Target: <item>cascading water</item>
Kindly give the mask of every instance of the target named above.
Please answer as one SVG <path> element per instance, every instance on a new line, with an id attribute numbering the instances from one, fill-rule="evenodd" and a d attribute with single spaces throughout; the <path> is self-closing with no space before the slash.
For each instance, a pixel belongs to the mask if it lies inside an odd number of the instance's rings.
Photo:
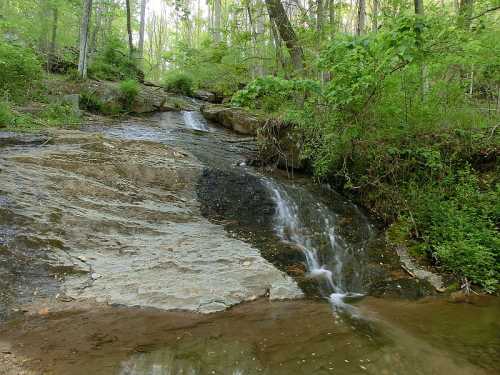
<path id="1" fill-rule="evenodd" d="M 323 204 L 316 201 L 313 205 L 314 199 L 305 199 L 308 203 L 299 209 L 300 196 L 311 195 L 311 193 L 301 188 L 284 186 L 273 180 L 267 179 L 266 184 L 272 192 L 277 208 L 275 222 L 275 230 L 282 241 L 288 243 L 301 249 L 304 255 L 309 276 L 318 280 L 321 292 L 328 298 L 335 309 L 346 310 L 353 312 L 353 308 L 344 302 L 344 298 L 362 296 L 361 290 L 352 290 L 354 282 L 348 283 L 344 268 L 349 267 L 354 278 L 359 278 L 359 265 L 356 261 L 352 251 L 335 229 L 336 214 Z"/>
<path id="2" fill-rule="evenodd" d="M 184 121 L 187 127 L 191 129 L 203 131 L 209 131 L 208 123 L 207 123 L 206 119 L 202 116 L 200 112 L 196 111 L 184 111 L 182 112 Z"/>

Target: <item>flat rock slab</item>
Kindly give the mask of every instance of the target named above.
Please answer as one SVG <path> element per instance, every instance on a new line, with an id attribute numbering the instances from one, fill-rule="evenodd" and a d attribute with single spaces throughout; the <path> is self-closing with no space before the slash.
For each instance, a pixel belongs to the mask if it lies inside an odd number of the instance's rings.
<path id="1" fill-rule="evenodd" d="M 294 281 L 261 257 L 259 251 L 248 244 L 229 236 L 222 227 L 208 222 L 201 214 L 194 190 L 204 167 L 193 156 L 181 150 L 147 141 L 124 141 L 107 139 L 98 134 L 91 134 L 74 131 L 60 131 L 49 135 L 49 141 L 36 145 L 23 144 L 4 147 L 0 155 L 0 195 L 6 204 L 0 205 L 2 216 L 1 224 L 9 226 L 10 237 L 1 242 L 0 267 L 9 270 L 21 256 L 43 262 L 38 272 L 30 272 L 31 277 L 56 278 L 59 282 L 58 298 L 90 299 L 119 305 L 153 307 L 168 310 L 177 309 L 208 313 L 225 309 L 232 305 L 268 294 L 273 299 L 301 298 L 302 293 Z M 10 283 L 30 285 L 30 280 L 14 278 Z M 9 290 L 21 290 L 18 285 L 2 285 Z M 10 302 L 20 302 L 16 295 Z M 22 267 L 15 272 L 23 273 Z"/>

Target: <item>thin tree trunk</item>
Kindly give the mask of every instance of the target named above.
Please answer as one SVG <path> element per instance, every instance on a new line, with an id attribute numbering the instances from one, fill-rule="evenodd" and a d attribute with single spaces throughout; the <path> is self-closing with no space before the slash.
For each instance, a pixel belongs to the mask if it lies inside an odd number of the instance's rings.
<path id="1" fill-rule="evenodd" d="M 372 15 L 372 30 L 373 32 L 377 32 L 378 28 L 378 20 L 379 4 L 379 0 L 373 0 L 372 6 L 373 4 Z"/>
<path id="2" fill-rule="evenodd" d="M 280 64 L 281 68 L 285 70 L 286 66 L 285 60 L 284 58 L 281 44 L 281 40 L 278 33 L 276 29 L 276 24 L 275 26 L 274 20 L 270 19 L 270 29 L 274 43 L 276 54 L 277 63 Z"/>
<path id="3" fill-rule="evenodd" d="M 365 29 L 366 11 L 366 4 L 365 0 L 358 0 L 358 6 L 356 30 L 356 35 L 362 35 Z"/>
<path id="4" fill-rule="evenodd" d="M 335 6 L 335 0 L 330 0 L 329 7 L 329 19 L 331 31 L 332 36 L 336 31 L 336 25 Z"/>
<path id="5" fill-rule="evenodd" d="M 213 14 L 214 18 L 214 41 L 219 44 L 222 40 L 221 29 L 221 0 L 214 0 L 214 10 Z"/>
<path id="6" fill-rule="evenodd" d="M 55 62 L 56 50 L 57 35 L 58 25 L 58 10 L 57 6 L 52 8 L 53 20 L 51 38 L 49 52 L 48 60 L 49 66 L 49 71 L 51 71 Z"/>
<path id="7" fill-rule="evenodd" d="M 324 0 L 317 0 L 316 22 L 316 28 L 321 38 L 323 34 L 324 18 Z"/>
<path id="8" fill-rule="evenodd" d="M 39 18 L 40 30 L 39 29 L 38 47 L 39 51 L 46 57 L 45 61 L 47 70 L 49 67 L 49 61 L 48 57 L 49 47 L 49 24 L 48 20 L 50 19 L 50 9 L 49 5 L 48 0 L 40 0 Z"/>
<path id="9" fill-rule="evenodd" d="M 428 71 L 427 67 L 425 63 L 421 63 L 420 68 L 420 76 L 421 100 L 423 101 L 428 90 Z M 414 7 L 417 18 L 420 18 L 424 16 L 424 5 L 423 0 L 414 0 Z M 422 48 L 422 38 L 420 28 L 416 26 L 415 30 L 416 34 L 416 40 L 417 48 Z"/>
<path id="10" fill-rule="evenodd" d="M 464 29 L 469 30 L 470 28 L 471 21 L 473 10 L 473 0 L 460 0 L 459 7 L 459 26 L 463 28 Z"/>
<path id="11" fill-rule="evenodd" d="M 414 4 L 415 14 L 419 16 L 424 16 L 424 7 L 423 0 L 414 0 Z"/>
<path id="12" fill-rule="evenodd" d="M 80 35 L 79 58 L 78 71 L 82 78 L 87 78 L 87 63 L 88 43 L 89 25 L 91 16 L 92 6 L 92 0 L 84 0 L 83 5 L 82 22 L 81 24 Z"/>
<path id="13" fill-rule="evenodd" d="M 142 0 L 141 5 L 140 26 L 139 38 L 138 53 L 139 58 L 142 60 L 144 55 L 144 45 L 145 25 L 145 20 L 146 10 L 147 0 Z"/>
<path id="14" fill-rule="evenodd" d="M 265 38 L 261 38 L 265 33 L 265 20 L 264 5 L 262 0 L 256 0 L 257 12 L 256 21 L 256 31 L 257 51 L 262 58 L 265 54 L 267 42 L 266 42 Z M 257 73 L 261 76 L 266 75 L 266 67 L 263 61 L 258 67 Z M 260 39 L 265 39 L 260 41 Z"/>
<path id="15" fill-rule="evenodd" d="M 126 0 L 125 3 L 126 3 L 126 7 L 127 29 L 128 35 L 129 53 L 131 58 L 132 58 L 134 53 L 133 38 L 131 22 L 131 15 L 130 0 Z"/>
<path id="16" fill-rule="evenodd" d="M 88 52 L 89 50 L 89 60 L 92 60 L 92 55 L 96 52 L 97 48 L 97 42 L 98 36 L 101 30 L 102 24 L 102 11 L 103 13 L 102 4 L 103 0 L 99 0 L 94 2 L 94 11 L 95 19 L 94 26 L 92 29 L 89 45 Z"/>
<path id="17" fill-rule="evenodd" d="M 269 15 L 274 22 L 281 38 L 284 42 L 291 56 L 293 66 L 297 73 L 302 73 L 304 70 L 304 65 L 303 52 L 295 32 L 286 13 L 281 0 L 265 0 Z"/>

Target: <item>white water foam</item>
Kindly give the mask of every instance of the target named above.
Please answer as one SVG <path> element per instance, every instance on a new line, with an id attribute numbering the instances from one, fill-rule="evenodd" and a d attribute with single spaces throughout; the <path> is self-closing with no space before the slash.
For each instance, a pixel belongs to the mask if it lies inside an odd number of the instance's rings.
<path id="1" fill-rule="evenodd" d="M 322 282 L 324 292 L 335 310 L 343 310 L 355 316 L 356 308 L 344 302 L 345 298 L 358 298 L 363 295 L 346 290 L 343 280 L 344 257 L 346 253 L 342 239 L 335 234 L 335 214 L 322 204 L 318 203 L 315 212 L 328 241 L 327 246 L 333 255 L 334 263 L 334 269 L 328 269 L 327 265 L 321 263 L 318 241 L 314 240 L 314 230 L 301 223 L 299 208 L 297 204 L 283 187 L 273 181 L 266 179 L 267 187 L 272 191 L 274 200 L 277 206 L 275 222 L 275 231 L 283 242 L 288 243 L 299 248 L 305 256 L 308 276 Z"/>
<path id="2" fill-rule="evenodd" d="M 210 130 L 208 124 L 206 120 L 200 112 L 196 111 L 184 111 L 182 112 L 184 121 L 187 127 L 194 130 L 204 131 L 208 131 Z"/>

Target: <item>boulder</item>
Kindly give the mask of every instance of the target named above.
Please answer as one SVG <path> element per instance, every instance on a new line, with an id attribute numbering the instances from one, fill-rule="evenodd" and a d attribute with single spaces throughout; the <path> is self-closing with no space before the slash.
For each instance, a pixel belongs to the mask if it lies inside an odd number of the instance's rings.
<path id="1" fill-rule="evenodd" d="M 138 93 L 131 105 L 130 112 L 138 114 L 144 114 L 159 111 L 191 111 L 199 109 L 196 105 L 190 102 L 188 98 L 167 93 L 164 89 L 158 86 L 145 85 L 140 84 Z M 82 88 L 93 95 L 99 101 L 106 112 L 117 112 L 123 109 L 123 101 L 118 82 L 102 81 L 91 81 Z"/>
<path id="2" fill-rule="evenodd" d="M 203 90 L 197 90 L 193 92 L 193 97 L 197 99 L 211 103 L 216 103 L 217 101 L 217 97 L 215 93 L 209 91 Z"/>
<path id="3" fill-rule="evenodd" d="M 234 131 L 237 133 L 247 135 L 257 135 L 257 132 L 260 127 L 264 126 L 265 122 L 265 118 L 242 108 L 230 107 L 212 104 L 210 105 L 205 105 L 201 107 L 201 111 L 205 118 L 211 121 L 217 122 L 226 128 Z"/>
<path id="4" fill-rule="evenodd" d="M 282 169 L 302 169 L 306 168 L 307 161 L 301 158 L 300 153 L 302 142 L 300 135 L 293 131 L 291 126 L 278 119 L 269 119 L 245 109 L 215 104 L 206 104 L 201 107 L 201 111 L 206 119 L 220 124 L 224 127 L 240 134 L 256 136 L 260 139 L 262 147 L 261 158 L 260 162 L 266 164 L 273 163 Z"/>

